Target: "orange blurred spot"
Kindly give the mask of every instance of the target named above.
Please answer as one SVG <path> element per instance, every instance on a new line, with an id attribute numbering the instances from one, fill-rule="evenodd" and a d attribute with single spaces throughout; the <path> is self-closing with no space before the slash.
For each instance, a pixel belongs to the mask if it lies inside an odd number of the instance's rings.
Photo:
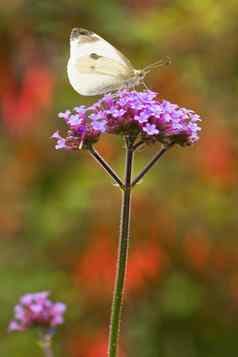
<path id="1" fill-rule="evenodd" d="M 237 269 L 238 259 L 238 252 L 236 248 L 232 247 L 228 247 L 224 245 L 224 243 L 218 245 L 214 246 L 212 254 L 212 261 L 211 263 L 215 271 L 219 273 L 226 273 L 230 274 L 230 272 L 235 270 Z"/>
<path id="2" fill-rule="evenodd" d="M 152 88 L 159 93 L 161 98 L 166 98 L 177 104 L 188 108 L 192 108 L 198 112 L 201 108 L 201 102 L 200 97 L 198 97 L 188 84 L 185 82 L 183 78 L 175 68 L 174 63 L 170 66 L 164 67 L 163 70 L 157 72 L 160 76 L 156 76 L 156 70 L 151 75 Z M 178 41 L 181 41 L 181 46 L 184 41 L 180 38 L 176 38 L 176 34 L 171 40 L 172 41 L 171 46 L 178 44 Z"/>
<path id="3" fill-rule="evenodd" d="M 118 152 L 117 152 L 119 148 L 115 145 L 115 136 L 109 137 L 111 136 L 105 136 L 103 140 L 99 141 L 98 145 L 97 143 L 97 148 L 101 155 L 107 159 L 105 160 L 115 160 L 118 154 Z"/>
<path id="4" fill-rule="evenodd" d="M 159 280 L 161 273 L 164 268 L 166 264 L 166 258 L 159 245 L 153 241 L 149 240 L 140 245 L 135 247 L 135 248 L 129 256 L 128 269 L 127 279 L 126 284 L 126 291 L 135 292 L 140 289 L 144 288 L 147 281 L 155 280 Z"/>
<path id="5" fill-rule="evenodd" d="M 234 154 L 233 145 L 232 147 L 233 140 L 232 136 L 227 129 L 219 127 L 217 124 L 215 125 L 210 124 L 206 129 L 206 130 L 201 137 L 201 142 L 198 149 L 199 173 L 206 179 L 220 186 L 225 187 L 229 186 L 237 182 L 237 169 L 236 164 L 237 160 Z"/>
<path id="6" fill-rule="evenodd" d="M 114 276 L 115 270 L 116 259 L 112 252 L 116 252 L 111 242 L 106 238 L 101 239 L 97 239 L 90 243 L 86 250 L 84 254 L 81 258 L 75 269 L 75 284 L 85 288 L 90 295 L 95 296 L 93 295 L 102 296 L 111 294 L 112 290 L 112 284 Z"/>
<path id="7" fill-rule="evenodd" d="M 238 274 L 236 271 L 230 278 L 228 283 L 228 287 L 230 291 L 231 296 L 234 301 L 236 304 L 237 306 L 238 302 Z"/>
<path id="8" fill-rule="evenodd" d="M 211 245 L 208 239 L 205 234 L 198 233 L 196 232 L 192 232 L 187 235 L 184 239 L 182 245 L 184 254 L 190 265 L 195 269 L 200 272 L 204 271 L 206 268 L 208 264 L 211 252 Z"/>
<path id="9" fill-rule="evenodd" d="M 151 240 L 159 240 L 169 246 L 174 246 L 176 243 L 176 225 L 173 217 L 166 206 L 164 201 L 162 206 L 155 200 L 151 200 L 151 196 L 150 192 L 143 195 L 142 191 L 139 196 L 133 197 L 133 215 L 139 217 L 143 217 L 143 220 L 138 221 L 136 227 L 133 228 L 137 240 L 149 236 Z"/>

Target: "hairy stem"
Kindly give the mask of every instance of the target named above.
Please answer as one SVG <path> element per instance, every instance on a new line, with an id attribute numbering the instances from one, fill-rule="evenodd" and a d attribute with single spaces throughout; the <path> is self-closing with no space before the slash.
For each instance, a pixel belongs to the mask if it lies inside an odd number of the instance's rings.
<path id="1" fill-rule="evenodd" d="M 121 313 L 123 301 L 123 293 L 126 273 L 128 252 L 129 240 L 130 213 L 131 195 L 131 179 L 133 160 L 133 148 L 132 144 L 127 137 L 126 144 L 126 152 L 125 175 L 125 179 L 124 188 L 122 192 L 121 220 L 120 229 L 120 234 L 118 250 L 118 256 L 116 270 L 116 278 L 115 282 L 112 306 L 111 315 L 111 321 L 109 334 L 108 357 L 117 357 L 119 338 L 120 327 Z"/>

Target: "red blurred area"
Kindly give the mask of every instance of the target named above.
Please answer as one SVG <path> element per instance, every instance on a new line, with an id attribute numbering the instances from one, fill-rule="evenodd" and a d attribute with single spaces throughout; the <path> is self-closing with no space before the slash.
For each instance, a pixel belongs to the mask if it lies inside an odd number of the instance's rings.
<path id="1" fill-rule="evenodd" d="M 21 73 L 21 79 L 19 84 L 13 76 L 9 77 L 6 87 L 2 95 L 2 106 L 3 120 L 6 127 L 12 134 L 17 134 L 25 132 L 29 132 L 32 128 L 37 126 L 39 120 L 43 120 L 44 118 L 42 114 L 45 109 L 49 108 L 52 100 L 54 77 L 52 73 L 45 64 L 32 64 L 26 69 L 24 73 Z"/>
<path id="2" fill-rule="evenodd" d="M 208 265 L 210 261 L 211 250 L 212 248 L 211 243 L 205 233 L 196 231 L 194 232 L 188 233 L 184 238 L 182 245 L 183 253 L 188 264 L 194 269 L 198 272 L 204 272 L 208 267 Z"/>
<path id="3" fill-rule="evenodd" d="M 116 260 L 116 241 L 111 239 L 110 235 L 103 236 L 99 236 L 92 240 L 81 257 L 75 268 L 74 279 L 77 286 L 85 288 L 85 291 L 92 297 L 110 298 L 112 294 Z M 147 283 L 153 281 L 159 281 L 161 273 L 167 264 L 166 258 L 158 242 L 149 239 L 142 242 L 138 241 L 130 251 L 129 256 L 126 284 L 126 292 L 129 294 L 141 292 L 145 288 Z"/>
<path id="4" fill-rule="evenodd" d="M 208 181 L 222 188 L 228 188 L 235 184 L 238 178 L 237 171 L 237 155 L 235 154 L 234 141 L 233 135 L 231 133 L 226 127 L 211 123 L 207 125 L 205 129 L 201 138 L 201 144 L 198 150 L 198 169 L 201 176 Z"/>

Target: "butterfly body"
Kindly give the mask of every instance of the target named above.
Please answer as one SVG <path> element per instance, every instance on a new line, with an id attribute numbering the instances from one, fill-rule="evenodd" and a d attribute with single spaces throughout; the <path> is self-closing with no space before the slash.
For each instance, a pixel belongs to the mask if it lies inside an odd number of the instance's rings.
<path id="1" fill-rule="evenodd" d="M 67 67 L 68 77 L 73 88 L 80 94 L 86 96 L 90 96 L 103 94 L 121 89 L 125 87 L 129 88 L 137 86 L 143 80 L 146 73 L 144 70 L 136 70 L 125 56 L 109 43 L 96 34 L 90 31 L 78 28 L 72 30 L 70 38 L 70 56 Z"/>

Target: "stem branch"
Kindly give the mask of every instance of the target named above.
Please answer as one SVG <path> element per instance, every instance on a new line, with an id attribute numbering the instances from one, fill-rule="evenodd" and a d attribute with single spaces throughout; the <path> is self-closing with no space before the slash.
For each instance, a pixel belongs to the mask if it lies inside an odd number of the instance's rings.
<path id="1" fill-rule="evenodd" d="M 173 143 L 167 146 L 162 147 L 160 151 L 156 154 L 142 170 L 134 179 L 131 184 L 132 187 L 134 187 L 145 175 L 158 161 L 171 146 L 175 144 Z"/>
<path id="2" fill-rule="evenodd" d="M 140 141 L 139 141 L 133 145 L 133 150 L 136 151 L 140 146 L 144 145 L 144 141 L 142 140 Z"/>
<path id="3" fill-rule="evenodd" d="M 123 183 L 120 178 L 117 174 L 112 168 L 104 159 L 92 146 L 91 148 L 90 146 L 89 151 L 91 155 L 100 165 L 110 177 L 112 177 L 115 182 L 123 189 L 124 187 Z"/>

